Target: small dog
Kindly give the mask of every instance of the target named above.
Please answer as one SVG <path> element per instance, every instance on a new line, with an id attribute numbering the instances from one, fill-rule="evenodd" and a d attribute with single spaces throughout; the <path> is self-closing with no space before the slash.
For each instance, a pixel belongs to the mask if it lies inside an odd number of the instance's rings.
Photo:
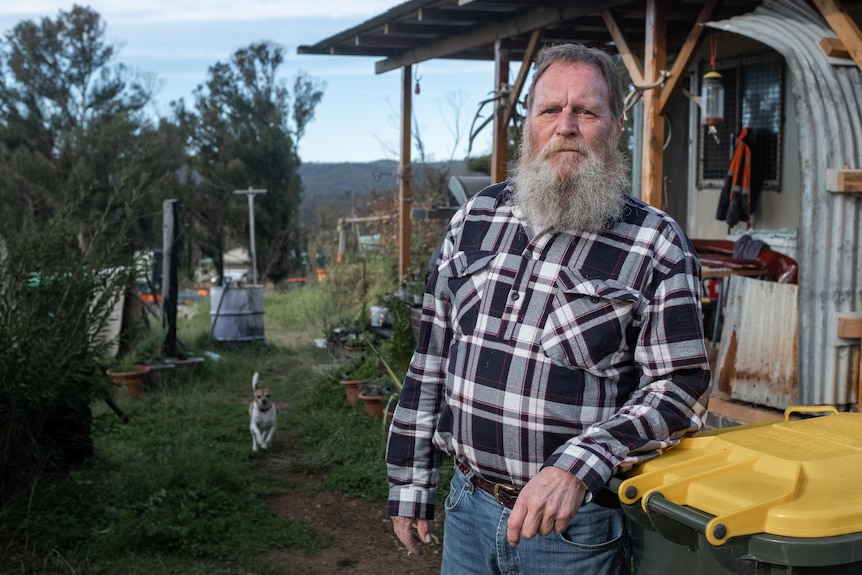
<path id="1" fill-rule="evenodd" d="M 252 379 L 252 386 L 254 394 L 254 399 L 249 406 L 250 428 L 253 441 L 252 447 L 253 451 L 257 451 L 259 447 L 264 450 L 269 447 L 277 425 L 277 408 L 271 398 L 271 391 L 269 387 L 258 388 L 259 374 L 255 372 Z"/>

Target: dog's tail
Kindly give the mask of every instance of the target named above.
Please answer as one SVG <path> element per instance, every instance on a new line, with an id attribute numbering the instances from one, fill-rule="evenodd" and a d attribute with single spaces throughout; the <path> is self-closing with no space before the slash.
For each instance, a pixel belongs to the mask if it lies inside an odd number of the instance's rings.
<path id="1" fill-rule="evenodd" d="M 259 380 L 259 376 L 258 372 L 255 372 L 252 379 L 252 388 L 254 392 L 255 390 Z"/>

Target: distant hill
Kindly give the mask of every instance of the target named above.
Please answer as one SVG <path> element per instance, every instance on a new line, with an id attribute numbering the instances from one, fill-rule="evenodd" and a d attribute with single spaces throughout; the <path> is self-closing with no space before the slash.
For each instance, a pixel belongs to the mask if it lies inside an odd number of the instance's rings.
<path id="1" fill-rule="evenodd" d="M 313 217 L 320 204 L 339 204 L 349 210 L 352 206 L 360 209 L 372 190 L 397 190 L 398 182 L 398 162 L 391 160 L 380 160 L 366 163 L 305 163 L 300 166 L 299 173 L 304 185 L 304 198 L 301 212 L 307 217 Z M 464 175 L 469 174 L 463 162 L 454 162 L 450 168 L 450 175 Z M 417 185 L 421 185 L 421 170 L 414 169 L 414 180 Z M 438 163 L 431 166 L 441 167 L 446 164 Z"/>
<path id="2" fill-rule="evenodd" d="M 331 201 L 343 200 L 345 204 L 352 204 L 367 196 L 372 189 L 384 189 L 397 187 L 397 176 L 398 163 L 389 159 L 366 163 L 305 163 L 300 166 L 299 172 L 304 188 L 303 213 L 314 213 L 317 205 Z"/>

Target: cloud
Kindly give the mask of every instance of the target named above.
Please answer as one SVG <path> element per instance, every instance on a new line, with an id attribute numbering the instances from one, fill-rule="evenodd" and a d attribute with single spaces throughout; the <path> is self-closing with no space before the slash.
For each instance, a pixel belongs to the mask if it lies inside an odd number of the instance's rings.
<path id="1" fill-rule="evenodd" d="M 132 2 L 126 0 L 93 0 L 82 4 L 88 5 L 109 21 L 116 24 L 134 22 L 142 24 L 217 21 L 237 21 L 284 18 L 343 18 L 360 19 L 369 18 L 387 10 L 397 4 L 391 0 L 324 0 L 320 1 L 296 0 L 139 0 Z M 71 10 L 72 2 L 59 2 L 55 0 L 4 0 L 0 5 L 0 17 L 12 17 L 31 18 L 34 14 L 53 17 L 61 10 Z"/>

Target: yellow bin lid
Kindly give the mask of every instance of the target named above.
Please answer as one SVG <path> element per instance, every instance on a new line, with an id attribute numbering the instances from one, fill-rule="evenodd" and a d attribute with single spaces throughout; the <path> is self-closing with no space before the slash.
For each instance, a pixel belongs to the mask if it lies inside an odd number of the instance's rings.
<path id="1" fill-rule="evenodd" d="M 833 406 L 789 407 L 782 422 L 734 427 L 704 432 L 685 439 L 666 453 L 628 471 L 618 490 L 621 502 L 631 505 L 640 500 L 645 512 L 650 495 L 657 493 L 673 504 L 690 507 L 714 516 L 706 525 L 705 536 L 712 545 L 720 545 L 732 537 L 761 533 L 802 538 L 826 537 L 862 532 L 862 413 L 839 413 Z M 828 416 L 790 420 L 791 412 L 833 412 Z"/>

